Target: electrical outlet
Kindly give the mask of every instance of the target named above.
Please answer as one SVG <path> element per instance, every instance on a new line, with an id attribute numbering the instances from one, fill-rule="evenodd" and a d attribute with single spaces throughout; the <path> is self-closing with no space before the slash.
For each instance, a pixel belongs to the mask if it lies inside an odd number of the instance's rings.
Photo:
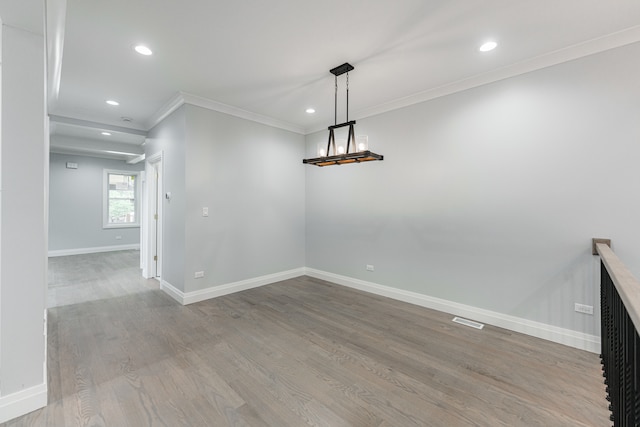
<path id="1" fill-rule="evenodd" d="M 194 273 L 194 278 L 203 278 L 204 276 L 204 271 L 198 271 Z"/>
<path id="2" fill-rule="evenodd" d="M 209 211 L 208 207 L 203 207 L 202 210 L 202 216 L 204 217 L 208 217 L 209 215 Z"/>
<path id="3" fill-rule="evenodd" d="M 574 310 L 577 312 L 585 314 L 593 315 L 593 306 L 591 306 L 587 305 L 576 303 L 574 305 Z"/>
<path id="4" fill-rule="evenodd" d="M 366 270 L 369 271 L 373 272 L 374 270 L 374 266 L 372 265 L 366 265 Z"/>

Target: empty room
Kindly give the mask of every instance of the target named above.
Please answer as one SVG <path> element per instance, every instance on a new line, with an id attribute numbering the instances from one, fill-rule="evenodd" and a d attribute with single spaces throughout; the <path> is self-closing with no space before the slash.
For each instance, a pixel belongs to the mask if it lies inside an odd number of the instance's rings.
<path id="1" fill-rule="evenodd" d="M 640 281 L 640 120 L 640 4 L 636 0 L 498 1 L 428 0 L 303 2 L 299 1 L 1 0 L 0 245 L 0 426 L 623 426 L 640 424 Z"/>

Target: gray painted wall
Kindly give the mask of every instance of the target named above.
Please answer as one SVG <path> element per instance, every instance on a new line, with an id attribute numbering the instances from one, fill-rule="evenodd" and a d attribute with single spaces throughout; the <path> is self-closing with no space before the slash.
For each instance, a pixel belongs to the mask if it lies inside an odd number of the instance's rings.
<path id="1" fill-rule="evenodd" d="M 164 151 L 164 192 L 172 192 L 171 201 L 163 200 L 163 271 L 162 278 L 181 291 L 189 292 L 302 267 L 305 259 L 304 230 L 304 170 L 301 160 L 304 153 L 304 136 L 187 104 L 179 108 L 150 132 L 146 148 L 147 157 L 159 152 Z M 205 271 L 205 278 L 194 279 L 194 271 Z M 202 217 L 202 207 L 209 207 L 209 217 Z"/>
<path id="2" fill-rule="evenodd" d="M 103 229 L 103 174 L 105 169 L 132 171 L 144 171 L 144 161 L 135 165 L 130 165 L 123 161 L 84 156 L 59 154 L 52 153 L 50 157 L 49 178 L 49 251 L 140 244 L 140 227 Z M 66 162 L 78 163 L 78 169 L 66 169 Z M 118 235 L 122 239 L 115 239 Z"/>
<path id="3" fill-rule="evenodd" d="M 599 317 L 574 313 L 574 302 L 598 306 L 599 260 L 590 253 L 591 237 L 613 238 L 613 249 L 640 278 L 640 167 L 640 127 L 639 44 L 634 44 L 359 121 L 355 133 L 369 136 L 370 149 L 386 156 L 384 161 L 359 165 L 306 169 L 306 266 L 321 270 L 591 334 L 599 334 Z M 314 155 L 318 143 L 326 143 L 326 131 L 307 136 L 307 155 Z M 365 264 L 375 265 L 375 272 L 365 272 Z"/>
<path id="4" fill-rule="evenodd" d="M 0 225 L 1 246 L 0 301 L 0 331 L 1 395 L 6 396 L 44 383 L 45 341 L 43 330 L 46 284 L 46 182 L 48 171 L 48 140 L 45 135 L 44 37 L 10 26 L 2 25 L 2 155 L 1 159 L 2 201 L 2 211 Z M 44 16 L 43 2 L 35 3 L 33 12 Z"/>
<path id="5" fill-rule="evenodd" d="M 164 192 L 171 192 L 172 200 L 162 199 L 163 231 L 162 278 L 178 289 L 184 292 L 185 234 L 185 207 L 187 198 L 185 184 L 185 165 L 186 137 L 185 106 L 178 109 L 151 130 L 148 135 L 145 147 L 145 153 L 147 158 L 161 152 L 164 156 L 163 164 L 164 184 Z"/>
<path id="6" fill-rule="evenodd" d="M 192 105 L 187 105 L 187 156 L 186 253 L 185 290 L 188 292 L 303 267 L 305 262 L 304 187 L 304 166 L 301 161 L 304 154 L 304 136 Z M 194 271 L 205 271 L 204 279 L 194 279 Z M 202 207 L 209 207 L 209 217 L 202 217 Z"/>

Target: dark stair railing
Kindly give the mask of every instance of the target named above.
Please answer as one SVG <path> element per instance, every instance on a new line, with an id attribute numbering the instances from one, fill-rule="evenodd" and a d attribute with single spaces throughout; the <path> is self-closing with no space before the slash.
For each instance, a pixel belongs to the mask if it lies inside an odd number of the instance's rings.
<path id="1" fill-rule="evenodd" d="M 610 403 L 611 419 L 614 427 L 640 426 L 640 338 L 638 334 L 640 327 L 640 283 L 629 271 L 609 247 L 610 241 L 603 239 L 593 239 L 594 254 L 601 255 L 601 354 L 607 394 L 607 399 Z"/>

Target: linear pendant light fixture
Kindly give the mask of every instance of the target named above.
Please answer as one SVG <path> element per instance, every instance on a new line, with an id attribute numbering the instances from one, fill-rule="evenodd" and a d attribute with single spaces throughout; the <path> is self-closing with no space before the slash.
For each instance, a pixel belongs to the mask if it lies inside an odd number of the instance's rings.
<path id="1" fill-rule="evenodd" d="M 349 121 L 349 71 L 355 69 L 350 63 L 345 63 L 330 70 L 335 77 L 334 118 L 334 125 L 328 127 L 329 132 L 329 136 L 326 150 L 320 150 L 320 157 L 303 159 L 303 163 L 322 167 L 323 166 L 337 165 L 353 163 L 358 163 L 376 160 L 383 160 L 383 156 L 369 151 L 366 143 L 356 145 L 356 140 L 354 128 L 355 120 Z M 338 91 L 337 78 L 341 75 L 346 73 L 346 122 L 337 125 L 337 93 Z M 335 135 L 334 130 L 348 126 L 348 136 L 345 147 L 340 146 L 336 147 Z"/>

